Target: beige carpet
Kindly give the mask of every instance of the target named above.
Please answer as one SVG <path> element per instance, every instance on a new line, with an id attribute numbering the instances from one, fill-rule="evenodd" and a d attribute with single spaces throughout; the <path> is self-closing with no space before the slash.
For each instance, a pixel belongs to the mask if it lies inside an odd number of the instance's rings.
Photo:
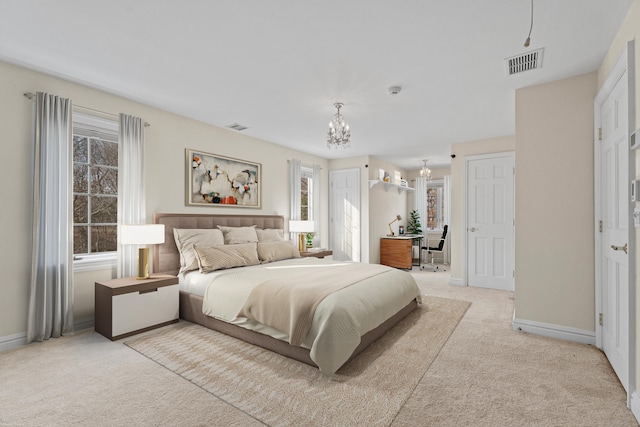
<path id="1" fill-rule="evenodd" d="M 196 325 L 183 322 L 154 334 L 131 340 L 125 343 L 130 347 L 249 415 L 268 425 L 279 426 L 321 425 L 342 426 L 355 425 L 388 426 L 411 394 L 469 307 L 469 302 L 427 296 L 423 305 L 360 355 L 342 368 L 331 378 L 321 375 L 317 369 Z"/>

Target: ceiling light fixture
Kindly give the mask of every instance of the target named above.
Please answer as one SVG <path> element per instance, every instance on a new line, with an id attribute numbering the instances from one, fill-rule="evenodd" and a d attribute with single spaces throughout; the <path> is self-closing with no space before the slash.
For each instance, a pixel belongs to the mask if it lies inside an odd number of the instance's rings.
<path id="1" fill-rule="evenodd" d="M 428 159 L 424 159 L 423 162 L 424 163 L 422 168 L 420 172 L 420 176 L 422 177 L 426 177 L 428 181 L 429 180 L 431 179 L 431 170 L 427 167 L 427 163 Z"/>
<path id="2" fill-rule="evenodd" d="M 342 146 L 344 148 L 350 147 L 350 129 L 340 112 L 340 108 L 343 107 L 343 103 L 335 103 L 334 106 L 337 110 L 337 112 L 329 123 L 329 130 L 327 136 L 327 147 L 330 148 Z"/>
<path id="3" fill-rule="evenodd" d="M 527 38 L 524 44 L 524 47 L 528 47 L 530 46 L 532 27 L 533 29 L 533 0 L 531 0 L 531 21 L 529 33 Z"/>

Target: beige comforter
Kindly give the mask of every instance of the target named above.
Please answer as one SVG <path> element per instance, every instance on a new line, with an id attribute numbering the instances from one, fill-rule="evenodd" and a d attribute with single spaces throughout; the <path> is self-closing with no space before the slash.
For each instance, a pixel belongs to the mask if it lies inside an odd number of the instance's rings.
<path id="1" fill-rule="evenodd" d="M 412 276 L 406 272 L 377 265 L 371 265 L 376 269 L 380 268 L 385 271 L 329 294 L 317 305 L 309 331 L 303 341 L 302 346 L 310 349 L 310 356 L 324 374 L 332 374 L 345 363 L 359 344 L 362 335 L 378 326 L 414 299 L 420 299 L 420 292 Z M 253 330 L 266 334 L 285 341 L 290 341 L 287 334 L 254 321 L 237 315 L 251 292 L 259 283 L 293 274 L 311 277 L 330 267 L 337 270 L 353 264 L 313 258 L 299 258 L 257 266 L 233 269 L 215 275 L 205 293 L 203 307 L 204 314 Z"/>
<path id="2" fill-rule="evenodd" d="M 301 345 L 309 330 L 317 307 L 328 295 L 332 293 L 374 276 L 388 271 L 387 267 L 375 264 L 350 263 L 341 265 L 340 268 L 325 268 L 320 270 L 316 268 L 311 271 L 304 269 L 293 274 L 265 280 L 253 288 L 238 315 L 240 317 L 245 317 L 269 326 L 287 334 L 291 345 Z"/>

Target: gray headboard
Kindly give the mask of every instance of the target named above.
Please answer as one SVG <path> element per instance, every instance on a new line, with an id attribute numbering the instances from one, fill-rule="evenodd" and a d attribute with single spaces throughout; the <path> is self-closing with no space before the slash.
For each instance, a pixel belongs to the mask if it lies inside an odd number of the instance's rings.
<path id="1" fill-rule="evenodd" d="M 268 229 L 284 229 L 284 217 L 279 215 L 220 215 L 198 214 L 162 213 L 155 213 L 153 216 L 153 222 L 157 224 L 165 224 L 165 242 L 162 244 L 154 245 L 153 256 L 153 272 L 171 274 L 175 275 L 179 270 L 180 259 L 177 247 L 174 240 L 173 229 L 176 228 L 186 229 L 193 228 L 203 229 L 210 228 L 217 228 L 218 225 L 239 227 L 255 225 L 259 228 Z"/>

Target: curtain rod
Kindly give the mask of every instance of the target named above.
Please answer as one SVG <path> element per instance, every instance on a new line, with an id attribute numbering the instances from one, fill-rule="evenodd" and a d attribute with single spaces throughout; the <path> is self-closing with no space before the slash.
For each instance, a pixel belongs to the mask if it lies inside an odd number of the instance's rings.
<path id="1" fill-rule="evenodd" d="M 73 107 L 90 111 L 110 116 L 117 118 L 119 118 L 119 115 L 102 111 L 95 109 L 74 104 Z M 37 95 L 31 92 L 25 92 L 23 95 L 27 98 L 31 100 L 32 99 Z M 148 122 L 144 121 L 144 126 L 147 127 L 151 126 Z"/>

